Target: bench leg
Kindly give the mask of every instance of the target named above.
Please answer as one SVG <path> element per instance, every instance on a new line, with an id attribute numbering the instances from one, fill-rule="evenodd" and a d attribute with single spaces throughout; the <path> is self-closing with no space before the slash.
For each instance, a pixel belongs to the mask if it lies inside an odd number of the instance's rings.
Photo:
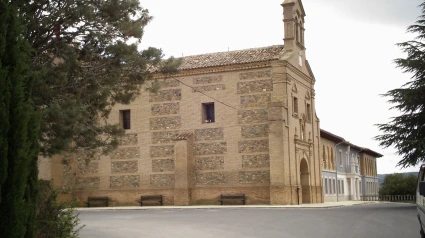
<path id="1" fill-rule="evenodd" d="M 162 199 L 160 202 L 161 207 L 163 204 Z"/>

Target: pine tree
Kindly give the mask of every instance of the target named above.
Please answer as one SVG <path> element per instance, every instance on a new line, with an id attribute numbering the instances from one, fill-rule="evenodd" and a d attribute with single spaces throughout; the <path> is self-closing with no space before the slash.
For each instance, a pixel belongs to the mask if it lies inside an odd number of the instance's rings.
<path id="1" fill-rule="evenodd" d="M 389 102 L 395 105 L 391 108 L 400 111 L 401 115 L 391 118 L 391 121 L 386 124 L 380 124 L 376 125 L 383 134 L 374 137 L 379 141 L 381 146 L 385 147 L 394 146 L 402 157 L 398 164 L 403 168 L 416 165 L 421 162 L 425 162 L 425 41 L 425 2 L 420 5 L 422 10 L 422 14 L 416 22 L 416 24 L 410 26 L 407 31 L 417 35 L 414 40 L 397 44 L 407 54 L 407 58 L 399 58 L 394 61 L 397 67 L 402 69 L 404 73 L 412 74 L 411 80 L 399 88 L 387 92 L 384 96 L 390 98 Z"/>
<path id="2" fill-rule="evenodd" d="M 32 77 L 35 83 L 34 98 L 37 107 L 43 114 L 40 143 L 42 152 L 50 155 L 77 147 L 86 149 L 103 147 L 105 153 L 117 145 L 117 138 L 123 131 L 116 125 L 111 125 L 106 122 L 112 107 L 117 103 L 127 104 L 136 98 L 141 91 L 141 85 L 147 82 L 152 82 L 152 71 L 167 73 L 174 73 L 180 61 L 172 59 L 164 60 L 161 49 L 150 48 L 139 52 L 137 45 L 141 42 L 145 27 L 152 19 L 148 11 L 140 6 L 139 0 L 118 0 L 102 1 L 80 0 L 35 0 L 33 1 L 16 1 L 21 12 L 25 17 L 27 29 L 24 35 L 34 49 L 31 56 Z M 128 45 L 129 41 L 136 42 Z"/>
<path id="3" fill-rule="evenodd" d="M 38 127 L 39 121 L 31 97 L 32 83 L 27 79 L 29 58 L 27 54 L 29 48 L 22 36 L 23 29 L 18 18 L 18 11 L 7 1 L 0 1 L 1 38 L 0 43 L 0 63 L 2 99 L 1 117 L 2 123 L 8 130 L 1 129 L 1 141 L 2 145 L 1 164 L 2 177 L 1 184 L 0 217 L 0 233 L 2 237 L 18 237 L 33 237 L 34 221 L 35 197 L 37 189 L 37 181 L 34 182 L 34 174 L 37 170 L 38 142 Z"/>

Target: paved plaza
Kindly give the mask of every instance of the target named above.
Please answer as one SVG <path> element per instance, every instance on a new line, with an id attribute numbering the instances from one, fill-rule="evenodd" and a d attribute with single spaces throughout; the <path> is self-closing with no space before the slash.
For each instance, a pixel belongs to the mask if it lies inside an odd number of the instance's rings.
<path id="1" fill-rule="evenodd" d="M 348 237 L 419 237 L 419 227 L 416 216 L 416 207 L 412 204 L 384 203 L 343 202 L 296 206 L 231 206 L 187 207 L 132 207 L 79 209 L 82 224 L 87 225 L 79 232 L 82 238 L 86 238 L 150 237 L 154 238 L 159 237 L 187 238 L 204 237 L 289 237 Z"/>

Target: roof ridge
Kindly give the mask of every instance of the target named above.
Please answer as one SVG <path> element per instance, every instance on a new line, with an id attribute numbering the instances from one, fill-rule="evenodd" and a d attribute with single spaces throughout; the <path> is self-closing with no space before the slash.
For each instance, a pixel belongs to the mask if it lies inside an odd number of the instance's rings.
<path id="1" fill-rule="evenodd" d="M 284 47 L 284 45 L 270 45 L 272 46 L 256 47 L 243 49 L 228 51 L 223 51 L 207 53 L 191 55 L 180 57 L 179 58 L 193 57 L 200 56 L 215 54 L 224 53 L 234 53 L 246 51 L 255 50 L 265 49 L 272 48 Z"/>

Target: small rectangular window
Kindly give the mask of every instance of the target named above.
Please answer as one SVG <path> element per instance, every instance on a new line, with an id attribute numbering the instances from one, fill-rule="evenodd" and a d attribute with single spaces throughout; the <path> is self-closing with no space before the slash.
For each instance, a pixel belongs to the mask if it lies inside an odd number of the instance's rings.
<path id="1" fill-rule="evenodd" d="M 215 122 L 215 112 L 214 103 L 203 103 L 202 105 L 203 115 L 202 119 L 203 123 L 211 123 Z"/>
<path id="2" fill-rule="evenodd" d="M 130 116 L 130 110 L 120 110 L 120 123 L 123 129 L 130 129 L 131 125 Z"/>
<path id="3" fill-rule="evenodd" d="M 328 180 L 329 179 L 325 178 L 325 194 L 328 194 Z"/>
<path id="4" fill-rule="evenodd" d="M 293 110 L 295 115 L 298 115 L 298 101 L 297 97 L 293 97 Z"/>
<path id="5" fill-rule="evenodd" d="M 338 180 L 337 183 L 337 189 L 339 195 L 341 193 L 340 184 L 340 180 Z"/>
<path id="6" fill-rule="evenodd" d="M 311 121 L 311 108 L 310 103 L 309 105 L 307 102 L 306 107 L 307 112 L 306 113 L 308 122 L 309 121 Z"/>
<path id="7" fill-rule="evenodd" d="M 339 151 L 339 163 L 341 168 L 343 166 L 342 162 L 343 164 L 342 160 L 343 162 L 342 155 L 342 151 Z"/>

